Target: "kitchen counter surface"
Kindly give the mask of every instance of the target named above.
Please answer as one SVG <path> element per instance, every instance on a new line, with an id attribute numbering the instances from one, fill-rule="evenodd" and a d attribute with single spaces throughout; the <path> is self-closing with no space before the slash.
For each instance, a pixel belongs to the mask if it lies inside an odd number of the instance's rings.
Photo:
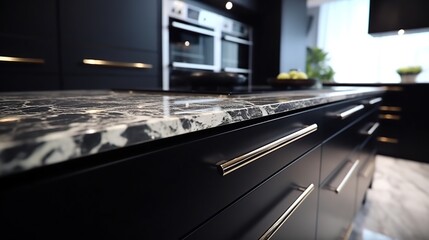
<path id="1" fill-rule="evenodd" d="M 330 87 L 322 89 L 272 92 L 266 93 L 235 95 L 156 92 L 104 91 L 70 91 L 2 93 L 0 97 L 0 176 L 3 176 L 57 163 L 114 149 L 201 130 L 295 110 L 348 99 L 373 93 L 384 91 L 383 88 L 369 87 Z"/>

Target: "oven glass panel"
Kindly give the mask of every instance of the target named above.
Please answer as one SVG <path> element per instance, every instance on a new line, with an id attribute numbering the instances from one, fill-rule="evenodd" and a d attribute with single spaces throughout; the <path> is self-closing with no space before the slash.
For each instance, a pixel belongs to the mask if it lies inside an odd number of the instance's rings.
<path id="1" fill-rule="evenodd" d="M 229 41 L 225 40 L 222 40 L 222 68 L 228 67 L 232 68 L 249 69 L 249 45 L 242 44 Z"/>
<path id="2" fill-rule="evenodd" d="M 179 62 L 197 64 L 214 65 L 214 37 L 198 33 L 176 28 L 171 28 L 170 33 L 170 60 L 173 62 Z"/>

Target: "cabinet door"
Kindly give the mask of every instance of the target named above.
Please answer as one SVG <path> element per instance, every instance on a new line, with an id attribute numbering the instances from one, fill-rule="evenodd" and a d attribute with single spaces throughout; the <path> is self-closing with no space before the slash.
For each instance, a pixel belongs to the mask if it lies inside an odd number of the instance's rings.
<path id="1" fill-rule="evenodd" d="M 349 156 L 338 171 L 320 186 L 319 193 L 319 206 L 317 238 L 321 240 L 328 240 L 341 239 L 345 238 L 348 234 L 349 227 L 352 222 L 354 216 L 355 210 L 356 184 L 357 184 L 357 169 L 359 165 L 356 156 Z"/>
<path id="2" fill-rule="evenodd" d="M 177 239 L 184 236 L 251 191 L 258 185 L 321 143 L 322 130 L 314 130 L 315 123 L 322 126 L 321 120 L 322 108 L 248 125 L 233 124 L 220 128 L 216 128 L 164 139 L 131 147 L 108 152 L 59 164 L 59 169 L 47 167 L 43 178 L 53 175 L 60 176 L 43 181 L 28 181 L 27 175 L 21 176 L 25 186 L 2 191 L 0 182 L 0 226 L 4 227 L 3 235 L 16 233 L 22 239 L 33 237 L 42 239 L 51 238 L 57 234 L 68 231 L 69 237 L 82 238 L 81 234 L 96 239 Z M 305 165 L 312 172 L 300 171 L 288 173 L 304 181 L 295 183 L 305 187 L 311 184 L 305 181 L 313 179 L 318 182 L 320 152 L 317 159 Z M 292 199 L 299 195 L 300 191 L 293 191 L 288 196 L 289 185 L 283 185 L 285 191 L 278 191 L 276 196 L 288 195 L 286 205 L 279 205 L 278 208 L 286 208 Z M 141 130 L 135 130 L 131 127 L 128 131 L 132 131 L 131 137 L 147 133 Z M 233 168 L 220 168 L 225 163 L 240 163 Z M 87 167 L 92 163 L 97 167 Z M 44 226 L 50 225 L 48 232 Z M 318 194 L 312 193 L 312 198 Z M 238 159 L 246 161 L 234 161 Z"/>
<path id="3" fill-rule="evenodd" d="M 160 23 L 161 1 L 151 0 L 142 1 L 136 0 L 110 0 L 106 1 L 98 0 L 89 1 L 81 0 L 72 1 L 60 0 L 59 4 L 61 29 L 61 42 L 63 71 L 66 76 L 81 76 L 91 82 L 87 85 L 82 80 L 80 88 L 115 88 L 117 84 L 127 88 L 147 89 L 156 86 L 160 86 L 161 82 L 157 78 L 159 72 L 161 27 Z M 111 76 L 113 75 L 141 79 L 141 85 L 128 85 L 127 81 L 117 80 L 117 83 L 111 84 L 107 81 L 92 81 L 90 76 Z M 67 82 L 69 78 L 65 78 L 65 86 L 74 85 Z"/>
<path id="4" fill-rule="evenodd" d="M 58 68 L 57 22 L 56 0 L 1 0 L 0 6 L 0 91 L 13 90 L 34 90 L 55 89 L 59 88 Z M 31 89 L 27 86 L 31 84 Z"/>
<path id="5" fill-rule="evenodd" d="M 317 206 L 317 197 L 318 172 L 320 161 L 320 147 L 317 147 L 290 165 L 279 172 L 241 199 L 217 215 L 193 233 L 188 236 L 185 240 L 198 239 L 221 239 L 225 240 L 252 239 L 315 239 Z"/>

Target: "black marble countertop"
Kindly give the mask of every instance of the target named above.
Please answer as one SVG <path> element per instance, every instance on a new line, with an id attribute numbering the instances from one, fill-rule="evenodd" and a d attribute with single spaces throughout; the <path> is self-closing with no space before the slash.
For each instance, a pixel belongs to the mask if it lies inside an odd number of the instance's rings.
<path id="1" fill-rule="evenodd" d="M 275 92 L 237 95 L 176 93 L 162 92 L 98 91 L 64 91 L 42 92 L 0 93 L 0 176 L 66 161 L 72 159 L 122 147 L 146 142 L 247 120 L 356 97 L 382 91 L 382 88 L 368 87 L 329 87 L 324 89 Z"/>

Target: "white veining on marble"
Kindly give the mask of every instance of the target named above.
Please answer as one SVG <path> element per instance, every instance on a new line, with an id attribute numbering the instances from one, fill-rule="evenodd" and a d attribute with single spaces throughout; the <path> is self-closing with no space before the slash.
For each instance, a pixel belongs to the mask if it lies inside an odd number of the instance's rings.
<path id="1" fill-rule="evenodd" d="M 259 94 L 230 95 L 173 93 L 163 92 L 92 91 L 71 91 L 4 93 L 0 96 L 0 175 L 12 173 L 109 150 L 187 133 L 276 114 L 379 92 L 384 91 L 379 88 L 369 88 L 337 87 L 328 89 L 274 92 Z"/>
<path id="2" fill-rule="evenodd" d="M 379 239 L 377 238 L 367 237 L 361 232 L 368 230 L 379 235 L 384 235 L 385 239 L 406 240 L 425 240 L 429 239 L 429 164 L 414 161 L 392 158 L 384 156 L 377 156 L 376 161 L 376 169 L 372 188 L 368 190 L 366 203 L 360 209 L 354 222 L 355 226 L 353 237 L 351 239 L 356 240 Z"/>

